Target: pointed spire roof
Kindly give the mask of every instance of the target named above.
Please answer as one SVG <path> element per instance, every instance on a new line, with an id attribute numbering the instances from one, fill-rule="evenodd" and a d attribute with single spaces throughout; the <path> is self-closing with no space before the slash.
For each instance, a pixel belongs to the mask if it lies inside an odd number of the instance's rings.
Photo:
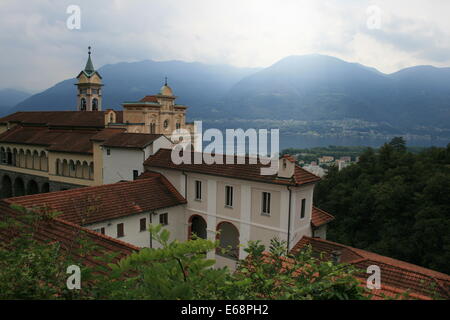
<path id="1" fill-rule="evenodd" d="M 90 75 L 95 72 L 95 69 L 92 62 L 91 57 L 91 48 L 89 45 L 88 50 L 89 48 L 88 55 L 88 60 L 85 67 L 84 71 L 89 75 Z"/>

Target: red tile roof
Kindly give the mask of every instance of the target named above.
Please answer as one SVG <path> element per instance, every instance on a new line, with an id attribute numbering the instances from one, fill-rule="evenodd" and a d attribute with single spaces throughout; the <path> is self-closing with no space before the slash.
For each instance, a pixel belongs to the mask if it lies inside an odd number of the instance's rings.
<path id="1" fill-rule="evenodd" d="M 354 265 L 359 269 L 366 270 L 368 266 L 373 265 L 379 266 L 381 270 L 381 289 L 370 292 L 375 295 L 375 299 L 380 298 L 382 294 L 392 297 L 397 293 L 402 293 L 408 290 L 412 298 L 421 299 L 428 299 L 432 298 L 433 292 L 445 299 L 450 299 L 450 276 L 442 273 L 381 255 L 333 242 L 317 238 L 311 238 L 305 236 L 295 245 L 291 252 L 295 254 L 307 245 L 311 245 L 314 252 L 319 253 L 324 253 L 324 259 L 331 260 L 331 253 L 338 251 L 340 254 L 340 262 Z M 357 277 L 365 287 L 368 274 L 363 273 Z M 433 291 L 431 288 L 434 283 L 436 286 Z"/>
<path id="2" fill-rule="evenodd" d="M 91 137 L 91 141 L 96 141 L 98 142 L 105 141 L 118 134 L 125 132 L 127 130 L 124 128 L 106 128 L 97 132 L 97 134 Z"/>
<path id="3" fill-rule="evenodd" d="M 0 135 L 0 142 L 19 144 L 44 146 L 49 151 L 78 153 L 93 154 L 92 141 L 103 141 L 108 139 L 113 136 L 123 132 L 123 129 L 101 129 L 97 130 L 87 129 L 54 129 L 46 127 L 32 126 L 24 126 L 18 125 Z"/>
<path id="4" fill-rule="evenodd" d="M 136 133 L 132 133 L 122 132 L 124 133 L 117 134 L 106 140 L 103 144 L 106 147 L 135 148 L 144 148 L 163 135 L 161 134 L 156 134 Z"/>
<path id="5" fill-rule="evenodd" d="M 85 264 L 90 266 L 101 265 L 105 264 L 96 258 L 102 256 L 106 253 L 119 253 L 114 262 L 140 249 L 140 248 L 98 233 L 69 222 L 58 217 L 50 220 L 42 221 L 36 226 L 34 236 L 36 240 L 44 242 L 59 242 L 63 251 L 67 251 L 74 246 L 79 246 L 79 243 L 72 241 L 81 236 L 96 245 L 96 248 L 87 255 L 83 255 L 82 259 Z M 6 218 L 12 218 L 20 221 L 26 223 L 20 216 L 24 214 L 10 207 L 9 203 L 0 200 L 0 221 Z M 13 228 L 0 228 L 0 242 L 3 246 L 21 231 Z"/>
<path id="6" fill-rule="evenodd" d="M 146 96 L 139 101 L 140 102 L 150 102 L 159 103 L 157 97 L 153 95 L 150 95 Z"/>
<path id="7" fill-rule="evenodd" d="M 312 211 L 312 216 L 311 225 L 315 228 L 319 227 L 330 222 L 331 221 L 335 219 L 332 215 L 318 208 L 313 206 Z"/>
<path id="8" fill-rule="evenodd" d="M 98 133 L 98 131 L 90 130 L 68 130 L 50 129 L 46 127 L 28 127 L 16 126 L 0 135 L 0 142 L 21 144 L 45 146 L 48 150 L 65 152 L 86 153 L 92 153 L 92 144 L 89 139 Z"/>
<path id="9" fill-rule="evenodd" d="M 135 181 L 121 182 L 113 184 L 81 188 L 62 191 L 11 198 L 4 200 L 11 204 L 15 203 L 29 208 L 40 207 L 45 207 L 56 211 L 61 212 L 60 218 L 79 225 L 87 225 L 98 222 L 114 219 L 131 215 L 175 206 L 185 204 L 186 200 L 164 176 L 160 175 L 145 179 L 140 179 Z"/>
<path id="10" fill-rule="evenodd" d="M 149 157 L 144 163 L 145 166 L 179 170 L 198 173 L 255 181 L 259 182 L 270 183 L 285 185 L 295 186 L 318 182 L 320 178 L 296 165 L 294 174 L 292 179 L 280 178 L 276 175 L 261 175 L 261 168 L 269 167 L 260 163 L 254 164 L 249 163 L 249 157 L 244 157 L 245 164 L 237 164 L 237 157 L 235 157 L 234 162 L 236 164 L 226 164 L 225 156 L 219 155 L 223 160 L 223 164 L 207 164 L 203 160 L 201 164 L 194 164 L 193 158 L 194 156 L 192 152 L 192 159 L 191 164 L 185 164 L 183 163 L 178 165 L 172 162 L 170 149 L 160 149 L 157 153 Z"/>
<path id="11" fill-rule="evenodd" d="M 17 112 L 2 118 L 0 118 L 0 123 L 13 122 L 28 124 L 36 124 L 50 126 L 91 127 L 102 128 L 105 126 L 104 111 L 93 111 L 89 112 L 83 111 L 39 111 L 37 112 Z"/>

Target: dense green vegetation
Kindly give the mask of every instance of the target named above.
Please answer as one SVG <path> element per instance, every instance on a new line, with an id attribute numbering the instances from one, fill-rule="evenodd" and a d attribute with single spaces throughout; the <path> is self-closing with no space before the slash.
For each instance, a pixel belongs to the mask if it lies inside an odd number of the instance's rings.
<path id="1" fill-rule="evenodd" d="M 302 160 L 306 162 L 317 161 L 318 158 L 324 156 L 333 156 L 336 160 L 343 156 L 350 156 L 353 160 L 363 152 L 365 151 L 366 147 L 360 146 L 333 146 L 331 145 L 327 147 L 318 147 L 301 149 L 297 148 L 289 148 L 282 151 L 282 154 L 287 154 L 294 155 L 298 154 L 298 160 Z"/>
<path id="2" fill-rule="evenodd" d="M 401 138 L 396 138 L 376 151 L 369 148 L 360 157 L 360 161 L 338 172 L 336 168 L 332 168 L 327 175 L 317 186 L 315 192 L 315 205 L 335 215 L 336 219 L 329 227 L 327 237 L 331 240 L 364 249 L 450 274 L 450 144 L 445 148 L 429 148 L 417 154 L 407 151 L 404 142 Z"/>
<path id="3" fill-rule="evenodd" d="M 368 148 L 363 146 L 335 146 L 331 145 L 327 147 L 323 147 L 305 148 L 304 149 L 298 148 L 289 148 L 282 151 L 282 154 L 299 155 L 298 160 L 302 160 L 308 163 L 312 161 L 317 161 L 318 158 L 324 156 L 332 156 L 336 159 L 345 156 L 350 156 L 354 162 L 356 157 L 361 155 Z M 407 147 L 407 151 L 414 153 L 419 153 L 425 149 L 425 147 Z M 375 152 L 379 149 L 374 149 Z"/>
<path id="4" fill-rule="evenodd" d="M 350 266 L 320 261 L 313 257 L 310 249 L 306 249 L 295 256 L 286 256 L 286 244 L 275 239 L 268 250 L 258 242 L 250 242 L 247 251 L 249 255 L 248 259 L 239 261 L 237 272 L 233 273 L 227 268 L 220 269 L 210 268 L 215 262 L 206 258 L 205 252 L 216 249 L 219 243 L 201 239 L 195 239 L 184 242 L 169 241 L 169 234 L 161 225 L 149 228 L 153 238 L 164 246 L 160 249 L 145 248 L 115 263 L 111 263 L 113 255 L 106 255 L 100 259 L 108 263 L 109 267 L 88 268 L 72 257 L 80 255 L 79 247 L 86 255 L 95 248 L 84 239 L 83 232 L 73 242 L 83 243 L 83 246 L 74 246 L 70 252 L 61 249 L 58 243 L 44 243 L 36 241 L 33 236 L 33 230 L 53 217 L 49 216 L 38 216 L 34 213 L 23 210 L 25 215 L 22 221 L 2 219 L 0 228 L 15 228 L 20 231 L 17 236 L 8 243 L 3 243 L 0 247 L 0 299 L 181 299 L 185 300 L 200 299 L 368 299 L 367 292 L 353 275 L 359 271 Z M 81 267 L 81 289 L 68 290 L 66 286 L 66 267 L 74 263 Z"/>

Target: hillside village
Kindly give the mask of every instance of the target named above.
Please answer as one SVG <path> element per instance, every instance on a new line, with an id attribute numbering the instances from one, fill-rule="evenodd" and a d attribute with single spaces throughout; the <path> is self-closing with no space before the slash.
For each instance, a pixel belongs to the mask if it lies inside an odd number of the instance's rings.
<path id="1" fill-rule="evenodd" d="M 174 143 L 170 134 L 177 129 L 193 130 L 193 125 L 186 122 L 187 106 L 176 104 L 176 96 L 166 79 L 160 90 L 137 101 L 127 101 L 122 104 L 123 110 L 104 109 L 102 76 L 95 70 L 90 51 L 86 65 L 78 75 L 77 91 L 73 93 L 78 105 L 74 111 L 18 112 L 0 118 L 0 147 L 1 215 L 15 215 L 14 204 L 30 209 L 43 208 L 62 213 L 40 234 L 41 238 L 64 243 L 68 234 L 78 229 L 87 230 L 96 243 L 126 256 L 143 248 L 161 248 L 160 244 L 152 240 L 148 230 L 149 226 L 161 225 L 169 231 L 172 240 L 187 241 L 195 235 L 200 238 L 219 241 L 220 250 L 208 252 L 207 256 L 216 260 L 216 267 L 227 267 L 234 271 L 237 261 L 247 258 L 246 243 L 258 240 L 267 247 L 275 237 L 287 242 L 287 252 L 295 253 L 310 245 L 316 253 L 326 253 L 326 258 L 364 268 L 374 264 L 379 265 L 382 273 L 386 275 L 378 292 L 389 296 L 409 290 L 416 299 L 431 299 L 428 289 L 429 282 L 437 283 L 439 293 L 449 299 L 450 276 L 421 267 L 327 240 L 327 228 L 332 228 L 333 215 L 313 205 L 314 187 L 324 175 L 327 166 L 336 165 L 341 169 L 359 160 L 350 156 L 323 156 L 314 161 L 297 164 L 302 155 L 284 155 L 279 158 L 278 173 L 271 175 L 261 175 L 260 171 L 265 165 L 251 162 L 250 157 L 244 157 L 243 164 L 235 163 L 211 164 L 205 163 L 175 164 L 170 156 Z M 6 241 L 8 235 L 1 229 L 0 237 Z M 363 286 L 366 279 L 362 274 L 359 278 Z M 54 232 L 52 224 L 60 228 L 60 232 Z"/>

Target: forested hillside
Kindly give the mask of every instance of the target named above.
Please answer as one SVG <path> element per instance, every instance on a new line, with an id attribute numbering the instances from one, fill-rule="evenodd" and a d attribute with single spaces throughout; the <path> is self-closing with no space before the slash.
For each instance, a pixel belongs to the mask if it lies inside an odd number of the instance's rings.
<path id="1" fill-rule="evenodd" d="M 417 154 L 407 152 L 402 139 L 395 139 L 390 143 L 385 145 L 376 152 L 370 148 L 360 156 L 360 162 L 338 172 L 335 168 L 329 171 L 328 176 L 318 184 L 315 193 L 315 205 L 334 214 L 337 219 L 329 226 L 328 239 L 416 264 L 450 274 L 450 144 L 445 148 L 431 148 Z"/>

